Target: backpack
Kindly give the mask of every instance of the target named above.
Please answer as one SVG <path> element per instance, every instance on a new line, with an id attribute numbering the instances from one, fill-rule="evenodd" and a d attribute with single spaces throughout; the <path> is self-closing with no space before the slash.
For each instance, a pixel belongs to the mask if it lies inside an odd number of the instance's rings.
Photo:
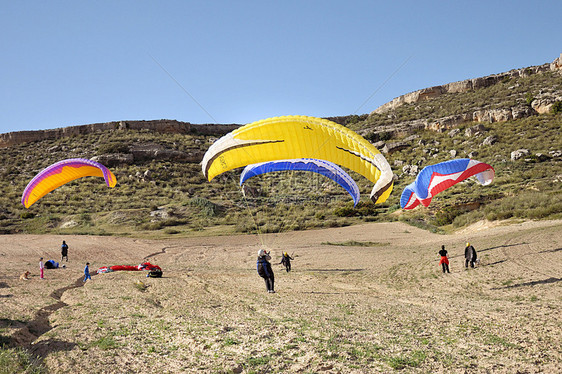
<path id="1" fill-rule="evenodd" d="M 161 278 L 163 273 L 162 270 L 155 269 L 148 272 L 147 276 L 153 278 Z"/>
<path id="2" fill-rule="evenodd" d="M 269 271 L 268 266 L 271 266 L 268 262 L 265 257 L 259 257 L 257 261 L 257 271 L 260 276 L 264 278 L 268 277 L 269 275 Z"/>

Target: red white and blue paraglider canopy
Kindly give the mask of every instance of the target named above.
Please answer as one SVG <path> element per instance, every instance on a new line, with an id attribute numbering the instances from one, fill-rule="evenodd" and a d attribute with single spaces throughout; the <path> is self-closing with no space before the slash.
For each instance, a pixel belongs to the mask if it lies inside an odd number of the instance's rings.
<path id="1" fill-rule="evenodd" d="M 422 169 L 416 178 L 414 182 L 405 187 L 402 193 L 400 201 L 401 207 L 407 210 L 415 208 L 420 203 L 427 207 L 434 196 L 448 188 L 474 175 L 481 185 L 487 185 L 493 182 L 495 174 L 493 167 L 485 163 L 470 159 L 456 159 L 428 166 Z"/>

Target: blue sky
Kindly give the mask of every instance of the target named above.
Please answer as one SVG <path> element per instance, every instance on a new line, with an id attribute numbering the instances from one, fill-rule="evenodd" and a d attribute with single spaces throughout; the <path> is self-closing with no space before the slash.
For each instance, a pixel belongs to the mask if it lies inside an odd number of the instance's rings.
<path id="1" fill-rule="evenodd" d="M 328 0 L 238 1 L 143 1 L 18 1 L 0 0 L 1 63 L 0 133 L 53 128 L 93 123 L 126 120 L 172 119 L 194 123 L 247 123 L 274 116 L 299 114 L 322 117 L 368 113 L 397 96 L 426 87 L 551 62 L 562 53 L 561 25 L 562 1 L 334 1 Z"/>

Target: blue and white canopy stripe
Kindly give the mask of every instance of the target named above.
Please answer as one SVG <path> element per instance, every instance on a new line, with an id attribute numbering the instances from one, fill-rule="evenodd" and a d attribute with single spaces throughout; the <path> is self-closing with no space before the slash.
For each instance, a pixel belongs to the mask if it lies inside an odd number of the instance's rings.
<path id="1" fill-rule="evenodd" d="M 335 181 L 342 187 L 352 196 L 355 206 L 358 202 L 360 198 L 360 192 L 356 183 L 342 168 L 335 164 L 325 160 L 305 158 L 293 159 L 281 160 L 252 164 L 245 167 L 240 177 L 240 186 L 242 186 L 246 180 L 255 176 L 271 172 L 292 170 L 299 171 L 308 171 L 317 173 L 325 176 Z"/>

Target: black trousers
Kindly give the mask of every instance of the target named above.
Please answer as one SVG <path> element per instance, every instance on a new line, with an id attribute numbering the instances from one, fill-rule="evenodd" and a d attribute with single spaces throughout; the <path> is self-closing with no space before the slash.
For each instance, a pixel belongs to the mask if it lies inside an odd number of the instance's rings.
<path id="1" fill-rule="evenodd" d="M 448 272 L 446 273 L 450 273 L 448 264 L 444 263 L 442 263 L 443 273 Z"/>
<path id="2" fill-rule="evenodd" d="M 465 259 L 465 267 L 468 268 L 468 264 L 470 263 L 471 268 L 474 268 L 475 261 L 471 261 L 470 259 Z"/>
<path id="3" fill-rule="evenodd" d="M 264 280 L 266 285 L 267 291 L 273 291 L 274 289 L 274 276 L 272 275 L 269 277 L 263 277 Z"/>

